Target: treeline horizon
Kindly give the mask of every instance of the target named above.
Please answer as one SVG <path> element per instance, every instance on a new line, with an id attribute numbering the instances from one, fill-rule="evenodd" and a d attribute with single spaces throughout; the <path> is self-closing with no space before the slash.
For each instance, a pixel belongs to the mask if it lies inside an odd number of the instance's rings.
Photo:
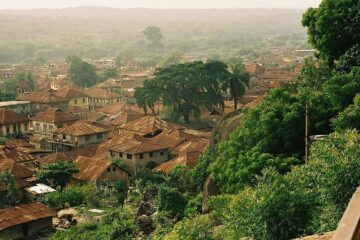
<path id="1" fill-rule="evenodd" d="M 64 59 L 68 56 L 76 54 L 91 59 L 126 55 L 126 59 L 141 58 L 144 62 L 153 57 L 160 58 L 175 52 L 180 54 L 196 52 L 197 53 L 220 58 L 229 54 L 238 55 L 249 55 L 249 52 L 265 48 L 269 45 L 290 46 L 297 48 L 307 47 L 305 30 L 299 22 L 304 10 L 264 9 L 215 9 L 203 10 L 195 9 L 191 10 L 179 9 L 175 10 L 161 9 L 119 9 L 99 7 L 79 7 L 75 8 L 28 10 L 0 10 L 0 28 L 3 32 L 0 36 L 0 63 L 15 63 L 39 59 L 51 60 L 56 59 Z M 160 51 L 154 51 L 147 45 L 147 41 L 142 32 L 147 26 L 157 26 L 161 29 L 163 37 L 162 42 L 164 48 Z"/>

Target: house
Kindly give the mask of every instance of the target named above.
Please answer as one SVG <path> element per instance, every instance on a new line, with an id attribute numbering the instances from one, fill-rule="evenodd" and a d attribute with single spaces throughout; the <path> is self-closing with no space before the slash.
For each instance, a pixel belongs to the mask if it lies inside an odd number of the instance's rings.
<path id="1" fill-rule="evenodd" d="M 5 148 L 0 150 L 0 161 L 2 161 L 4 159 L 10 159 L 17 163 L 19 163 L 23 165 L 28 165 L 32 163 L 36 160 L 36 157 L 30 154 L 23 151 L 20 151 L 16 149 L 10 149 L 5 147 Z"/>
<path id="2" fill-rule="evenodd" d="M 38 234 L 41 230 L 48 229 L 53 227 L 52 219 L 55 213 L 49 208 L 43 204 L 38 202 L 32 202 L 34 203 L 24 204 L 0 210 L 0 239 L 28 239 L 32 236 Z"/>
<path id="3" fill-rule="evenodd" d="M 111 131 L 111 127 L 104 125 L 92 122 L 84 121 L 78 121 L 73 124 L 56 130 L 53 134 L 53 140 L 48 142 L 52 143 L 51 144 L 51 149 L 56 152 L 60 151 L 60 152 L 73 150 L 78 148 L 87 147 L 93 145 L 98 144 L 105 141 L 109 139 L 109 132 Z"/>
<path id="4" fill-rule="evenodd" d="M 44 184 L 39 183 L 34 186 L 24 188 L 24 197 L 25 201 L 29 202 L 40 201 L 41 201 L 46 194 L 53 192 L 57 191 L 56 190 Z"/>
<path id="5" fill-rule="evenodd" d="M 118 102 L 108 105 L 106 105 L 103 107 L 96 111 L 107 115 L 113 115 L 118 114 L 122 112 L 126 109 L 126 103 L 124 102 Z"/>
<path id="6" fill-rule="evenodd" d="M 172 169 L 179 165 L 185 166 L 189 170 L 193 169 L 196 165 L 198 160 L 205 152 L 209 144 L 209 140 L 207 139 L 197 137 L 193 136 L 192 138 L 187 138 L 187 140 L 182 142 L 182 143 L 177 145 L 176 147 L 171 149 L 173 155 L 177 156 L 175 158 L 158 166 L 153 170 L 163 172 L 167 174 L 171 172 Z"/>
<path id="7" fill-rule="evenodd" d="M 95 183 L 98 188 L 108 187 L 112 188 L 117 181 L 124 181 L 129 186 L 129 176 L 127 172 L 116 164 L 110 161 L 106 160 L 98 160 L 95 158 L 82 157 L 78 157 L 74 163 L 79 172 L 72 176 L 72 182 L 77 183 L 84 184 Z"/>
<path id="8" fill-rule="evenodd" d="M 100 108 L 109 104 L 120 102 L 121 98 L 119 94 L 113 92 L 109 92 L 105 90 L 96 88 L 90 88 L 92 89 L 87 89 L 84 91 L 89 97 L 89 103 L 90 109 L 95 109 Z"/>
<path id="9" fill-rule="evenodd" d="M 15 74 L 13 69 L 1 69 L 0 72 L 0 79 L 10 79 L 15 77 Z"/>
<path id="10" fill-rule="evenodd" d="M 104 119 L 103 122 L 112 126 L 118 128 L 130 122 L 143 117 L 144 115 L 135 111 L 130 109 L 127 109 L 122 112 L 115 115 L 110 116 Z"/>
<path id="11" fill-rule="evenodd" d="M 106 68 L 113 68 L 117 65 L 115 65 L 115 60 L 111 59 L 98 59 L 100 60 L 95 60 L 94 63 L 96 67 L 101 69 Z"/>
<path id="12" fill-rule="evenodd" d="M 246 70 L 250 75 L 251 76 L 257 76 L 264 73 L 265 71 L 265 69 L 262 64 L 250 64 L 246 66 Z"/>
<path id="13" fill-rule="evenodd" d="M 113 140 L 108 152 L 111 159 L 122 159 L 128 165 L 132 172 L 136 172 L 140 168 L 153 168 L 169 159 L 169 154 L 168 147 L 157 143 L 152 140 L 154 139 L 143 137 L 137 134 L 129 133 L 125 133 L 114 137 L 117 138 Z"/>
<path id="14" fill-rule="evenodd" d="M 58 161 L 67 162 L 73 162 L 74 158 L 69 154 L 66 152 L 58 152 L 45 156 L 36 160 L 40 165 L 47 164 L 52 164 Z"/>
<path id="15" fill-rule="evenodd" d="M 29 125 L 30 119 L 21 115 L 20 115 L 15 112 L 14 111 L 2 108 L 1 110 L 0 108 L 0 137 L 2 137 L 6 136 L 10 134 L 27 134 L 29 131 Z"/>
<path id="16" fill-rule="evenodd" d="M 32 89 L 29 84 L 25 81 L 20 81 L 16 86 L 16 90 L 18 94 L 21 94 L 28 93 L 32 92 Z"/>
<path id="17" fill-rule="evenodd" d="M 59 109 L 55 108 L 48 108 L 48 109 L 44 111 L 39 113 L 30 119 L 33 121 L 33 131 L 35 135 L 40 135 L 45 137 L 48 139 L 52 139 L 53 135 L 53 132 L 60 128 L 70 125 L 77 121 L 79 119 L 77 116 L 67 113 L 66 113 Z"/>
<path id="18" fill-rule="evenodd" d="M 179 166 L 184 166 L 188 169 L 192 169 L 196 166 L 197 162 L 197 161 L 202 154 L 201 152 L 197 151 L 192 151 L 190 152 L 186 152 L 182 153 L 177 157 L 173 160 L 171 160 L 160 165 L 155 168 L 154 170 L 159 172 L 163 172 L 167 174 L 169 174 L 176 166 L 181 165 Z"/>
<path id="19" fill-rule="evenodd" d="M 17 100 L 26 101 L 30 101 L 31 103 L 31 112 L 34 113 L 40 112 L 44 111 L 49 108 L 57 108 L 62 110 L 63 111 L 67 111 L 68 109 L 69 103 L 69 99 L 55 95 L 53 91 L 48 91 L 46 92 L 34 92 L 26 94 L 20 95 L 17 99 Z"/>
<path id="20" fill-rule="evenodd" d="M 69 79 L 65 77 L 67 76 L 61 76 L 63 75 L 59 76 L 56 79 L 51 82 L 50 87 L 53 90 L 57 90 L 65 86 L 72 86 L 73 84 L 73 82 Z"/>
<path id="21" fill-rule="evenodd" d="M 120 134 L 129 132 L 131 133 L 135 133 L 141 135 L 145 135 L 149 134 L 151 135 L 155 135 L 166 129 L 178 130 L 185 129 L 185 127 L 175 124 L 167 122 L 163 120 L 161 120 L 153 116 L 145 116 L 143 117 L 127 123 L 119 128 L 119 132 Z"/>
<path id="22" fill-rule="evenodd" d="M 14 176 L 16 183 L 16 184 L 19 189 L 23 189 L 27 187 L 31 186 L 31 184 L 27 179 L 31 178 L 35 172 L 30 169 L 18 163 L 11 159 L 7 158 L 5 159 L 1 159 L 0 162 L 0 173 L 6 170 L 7 170 Z M 0 185 L 0 204 L 6 202 L 6 199 L 4 198 L 6 194 L 5 193 L 7 189 Z M 23 200 L 23 191 L 19 191 L 17 194 L 16 199 L 19 202 Z"/>
<path id="23" fill-rule="evenodd" d="M 108 79 L 103 82 L 100 83 L 94 86 L 97 88 L 105 90 L 109 92 L 120 92 L 122 90 L 123 86 L 123 81 L 120 79 L 116 79 L 110 78 L 112 79 Z"/>
<path id="24" fill-rule="evenodd" d="M 29 101 L 2 101 L 4 102 L 0 102 L 0 109 L 4 108 L 5 109 L 11 110 L 21 115 L 26 116 L 31 112 L 31 102 Z"/>
<path id="25" fill-rule="evenodd" d="M 70 86 L 66 86 L 59 89 L 54 93 L 58 96 L 60 96 L 69 99 L 69 106 L 80 107 L 87 109 L 90 109 L 89 104 L 89 96 L 79 89 L 74 88 L 76 87 Z"/>

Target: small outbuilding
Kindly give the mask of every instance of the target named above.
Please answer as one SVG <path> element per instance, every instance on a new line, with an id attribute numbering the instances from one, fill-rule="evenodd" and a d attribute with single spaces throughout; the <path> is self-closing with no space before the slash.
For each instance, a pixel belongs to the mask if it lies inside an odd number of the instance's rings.
<path id="1" fill-rule="evenodd" d="M 29 237 L 37 235 L 40 231 L 54 227 L 52 221 L 54 214 L 52 210 L 43 204 L 38 202 L 33 203 L 20 205 L 13 207 L 0 210 L 0 239 L 28 239 Z"/>

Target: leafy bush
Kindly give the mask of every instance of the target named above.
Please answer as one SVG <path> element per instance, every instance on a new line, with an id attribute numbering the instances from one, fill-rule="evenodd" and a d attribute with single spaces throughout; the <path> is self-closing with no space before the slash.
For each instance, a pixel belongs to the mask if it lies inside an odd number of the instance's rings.
<path id="1" fill-rule="evenodd" d="M 183 216 L 185 207 L 187 203 L 187 201 L 185 197 L 178 191 L 176 189 L 165 186 L 160 186 L 158 194 L 156 198 L 156 205 L 158 209 L 158 211 L 163 212 L 168 212 L 172 218 L 174 218 L 181 219 Z"/>

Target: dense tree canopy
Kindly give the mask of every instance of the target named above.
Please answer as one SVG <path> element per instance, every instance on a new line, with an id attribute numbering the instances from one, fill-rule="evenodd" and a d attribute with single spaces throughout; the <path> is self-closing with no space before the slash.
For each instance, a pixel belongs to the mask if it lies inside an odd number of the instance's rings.
<path id="1" fill-rule="evenodd" d="M 69 71 L 69 75 L 71 79 L 74 83 L 75 84 L 82 87 L 86 87 L 91 86 L 97 83 L 98 79 L 95 66 L 92 65 L 84 61 L 80 58 L 76 56 L 70 56 L 67 61 L 70 65 Z"/>
<path id="2" fill-rule="evenodd" d="M 230 67 L 231 75 L 223 85 L 226 92 L 228 89 L 233 100 L 235 110 L 237 109 L 237 105 L 239 100 L 245 93 L 246 87 L 249 87 L 250 78 L 250 74 L 245 70 L 245 66 L 242 64 L 234 64 L 230 65 Z"/>
<path id="3" fill-rule="evenodd" d="M 308 28 L 308 34 L 309 42 L 318 50 L 320 55 L 328 64 L 333 65 L 335 60 L 337 60 L 352 47 L 360 42 L 360 2 L 357 0 L 323 0 L 318 8 L 311 8 L 303 15 L 302 24 Z"/>
<path id="4" fill-rule="evenodd" d="M 58 187 L 64 188 L 70 180 L 70 177 L 74 174 L 78 172 L 78 169 L 75 168 L 75 164 L 71 162 L 68 162 L 58 161 L 52 164 L 45 164 L 39 169 L 35 175 L 39 180 L 39 181 L 47 183 L 51 183 L 51 185 L 55 187 L 60 186 Z"/>
<path id="5" fill-rule="evenodd" d="M 224 106 L 223 92 L 221 88 L 222 82 L 228 78 L 230 74 L 227 70 L 226 64 L 217 61 L 207 62 L 209 63 L 198 62 L 178 64 L 163 68 L 158 69 L 155 73 L 155 78 L 145 82 L 143 88 L 137 88 L 135 93 L 139 106 L 143 108 L 147 107 L 151 108 L 156 101 L 162 100 L 165 107 L 169 107 L 174 112 L 182 116 L 185 122 L 190 122 L 192 116 L 196 116 L 200 114 L 201 107 L 205 107 L 210 111 L 216 106 Z"/>

